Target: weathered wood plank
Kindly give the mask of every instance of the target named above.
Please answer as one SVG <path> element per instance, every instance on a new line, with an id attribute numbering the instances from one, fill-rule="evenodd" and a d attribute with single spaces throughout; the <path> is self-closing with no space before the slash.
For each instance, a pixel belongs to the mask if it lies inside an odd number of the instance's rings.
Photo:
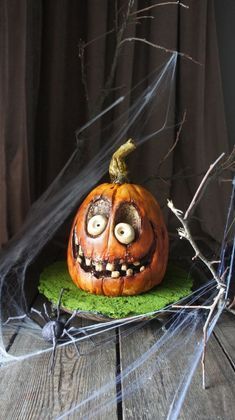
<path id="1" fill-rule="evenodd" d="M 98 400 L 96 404 L 90 404 L 65 417 L 69 419 L 83 419 L 88 413 L 95 419 L 117 418 L 115 399 L 116 395 L 115 378 L 116 359 L 115 342 L 98 347 L 88 356 L 78 358 L 72 345 L 58 350 L 54 375 L 48 376 L 49 354 L 42 355 L 0 371 L 0 406 L 1 418 L 7 419 L 54 419 L 89 396 L 92 390 L 97 390 L 106 383 L 112 384 Z M 194 377 L 179 418 L 185 420 L 190 418 L 227 420 L 234 419 L 235 374 L 221 346 L 225 349 L 230 360 L 234 361 L 234 317 L 229 314 L 223 314 L 215 330 L 216 339 L 212 337 L 208 345 L 206 371 L 209 388 L 204 392 L 201 387 L 201 372 L 200 367 Z M 123 419 L 165 419 L 171 402 L 179 382 L 180 374 L 183 368 L 182 361 L 187 359 L 190 355 L 190 347 L 187 348 L 186 359 L 181 358 L 179 347 L 174 350 L 175 357 L 168 357 L 165 353 L 167 348 L 161 350 L 161 364 L 156 361 L 157 353 L 153 353 L 152 357 L 122 381 L 122 390 L 124 395 L 123 406 Z M 127 334 L 122 336 L 120 340 L 121 358 L 121 371 L 125 369 L 146 351 L 150 350 L 156 340 L 162 333 L 155 320 L 132 333 L 126 329 Z M 12 347 L 13 352 L 27 349 L 33 350 L 38 347 L 38 341 L 36 337 L 17 335 Z M 84 343 L 80 351 L 86 352 L 88 347 L 92 351 L 92 343 Z M 104 411 L 96 413 L 97 405 L 104 406 Z M 109 398 L 114 401 L 107 407 L 106 402 Z M 98 339 L 106 339 L 103 335 Z M 48 346 L 43 342 L 44 347 Z"/>
<path id="2" fill-rule="evenodd" d="M 8 349 L 12 344 L 16 336 L 19 329 L 16 325 L 16 324 L 21 322 L 23 326 L 22 321 L 16 319 L 15 321 L 13 320 L 8 323 L 3 325 L 2 328 L 2 332 L 4 344 L 6 349 Z M 46 298 L 45 299 L 42 295 L 38 294 L 33 306 L 34 308 L 39 310 L 43 307 L 43 303 L 47 302 L 47 306 L 49 304 Z M 23 335 L 23 330 L 21 330 L 21 331 Z"/>
<path id="3" fill-rule="evenodd" d="M 161 420 L 166 419 L 170 406 L 180 382 L 185 366 L 197 344 L 196 339 L 192 348 L 189 343 L 185 346 L 175 348 L 172 352 L 168 354 L 169 345 L 174 347 L 174 338 L 158 352 L 153 352 L 146 362 L 123 379 L 122 385 L 123 403 L 123 418 L 128 420 L 132 418 L 149 420 L 156 419 Z M 182 408 L 179 418 L 183 420 L 190 419 L 214 419 L 229 420 L 234 418 L 235 373 L 215 338 L 211 337 L 207 348 L 206 371 L 209 388 L 205 392 L 202 388 L 201 368 L 199 367 L 196 372 Z M 145 352 L 150 350 L 156 341 L 162 334 L 154 320 L 152 322 L 124 339 L 120 338 L 120 356 L 122 373 L 132 363 Z M 187 338 L 182 335 L 181 340 Z M 134 393 L 128 395 L 131 391 Z"/>
<path id="4" fill-rule="evenodd" d="M 235 315 L 226 311 L 224 311 L 224 312 L 220 319 L 219 319 L 215 329 L 215 335 L 220 344 L 223 348 L 229 359 L 233 365 L 235 370 Z"/>
<path id="5" fill-rule="evenodd" d="M 235 373 L 214 337 L 212 337 L 208 345 L 206 361 L 206 377 L 208 389 L 203 390 L 201 384 L 201 368 L 198 369 L 194 377 L 184 404 L 182 409 L 182 413 L 179 418 L 185 420 L 189 418 L 189 412 L 190 414 L 190 418 L 203 419 L 234 420 L 235 400 L 234 402 L 235 388 Z"/>
<path id="6" fill-rule="evenodd" d="M 92 351 L 86 356 L 78 357 L 73 345 L 68 346 L 58 349 L 54 373 L 52 376 L 48 374 L 50 354 L 46 353 L 23 362 L 19 362 L 0 371 L 0 418 L 7 420 L 18 419 L 51 420 L 66 412 L 98 390 L 106 383 L 111 384 L 105 393 L 92 402 L 82 407 L 72 414 L 65 416 L 66 419 L 83 419 L 89 413 L 95 413 L 97 406 L 104 406 L 107 398 L 113 399 L 114 403 L 103 412 L 96 414 L 96 419 L 113 419 L 117 418 L 115 377 L 116 373 L 116 347 L 114 342 L 98 347 L 87 341 L 80 346 L 80 352 Z M 18 353 L 25 350 L 30 351 L 38 349 L 38 338 L 24 334 L 16 337 L 11 349 L 11 353 Z M 44 343 L 42 347 L 46 348 L 48 344 Z M 100 340 L 106 338 L 102 336 Z"/>

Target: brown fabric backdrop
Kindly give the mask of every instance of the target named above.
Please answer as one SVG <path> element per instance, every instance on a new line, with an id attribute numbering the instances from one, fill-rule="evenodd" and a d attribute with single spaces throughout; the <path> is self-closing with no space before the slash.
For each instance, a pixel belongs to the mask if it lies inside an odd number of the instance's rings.
<path id="1" fill-rule="evenodd" d="M 113 28 L 116 0 L 20 0 L 1 0 L 0 5 L 0 116 L 0 192 L 1 196 L 0 211 L 0 240 L 3 245 L 20 227 L 32 202 L 42 193 L 63 166 L 75 147 L 75 130 L 89 118 L 83 90 L 78 52 L 78 40 L 90 41 Z M 189 9 L 174 5 L 159 7 L 146 12 L 156 17 L 128 27 L 127 35 L 142 37 L 171 49 L 177 49 L 192 56 L 204 65 L 200 67 L 187 60 L 180 59 L 177 72 L 176 101 L 178 116 L 187 108 L 187 118 L 179 144 L 162 169 L 162 175 L 167 177 L 185 167 L 191 173 L 201 174 L 222 151 L 228 152 L 228 147 L 221 89 L 213 0 L 184 0 Z M 139 44 L 129 43 L 122 51 L 117 70 L 115 85 L 129 88 L 167 58 L 167 53 Z M 91 44 L 86 51 L 87 77 L 91 105 L 99 95 L 110 68 L 114 46 L 114 36 L 108 35 Z M 226 206 L 226 192 L 215 184 L 208 193 L 207 200 L 199 206 L 197 215 L 201 218 L 201 229 L 218 241 L 222 232 Z M 171 130 L 158 142 L 150 142 L 137 151 L 138 167 L 132 162 L 133 179 L 141 183 L 138 173 L 144 173 L 145 179 L 155 173 L 157 163 L 173 143 L 175 131 Z M 198 184 L 200 177 L 172 181 L 166 184 L 156 179 L 146 184 L 163 203 L 168 196 L 172 197 L 181 208 L 186 206 Z M 140 9 L 161 1 L 139 1 L 134 4 Z M 118 8 L 126 7 L 127 1 L 118 0 Z M 170 228 L 176 224 L 170 215 Z M 99 143 L 91 147 L 99 149 Z"/>

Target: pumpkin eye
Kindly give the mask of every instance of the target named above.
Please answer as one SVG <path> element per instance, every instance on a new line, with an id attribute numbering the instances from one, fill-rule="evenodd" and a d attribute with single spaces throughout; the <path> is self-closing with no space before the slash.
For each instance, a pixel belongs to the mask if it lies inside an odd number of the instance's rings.
<path id="1" fill-rule="evenodd" d="M 130 244 L 135 238 L 135 233 L 134 229 L 130 224 L 124 223 L 118 223 L 115 227 L 114 234 L 115 232 L 115 238 L 116 236 L 117 240 L 123 244 Z"/>
<path id="2" fill-rule="evenodd" d="M 107 219 L 105 216 L 101 215 L 96 215 L 92 217 L 91 218 L 88 222 L 87 227 L 87 229 L 88 233 L 92 236 L 97 236 L 101 234 L 105 229 L 107 224 Z"/>

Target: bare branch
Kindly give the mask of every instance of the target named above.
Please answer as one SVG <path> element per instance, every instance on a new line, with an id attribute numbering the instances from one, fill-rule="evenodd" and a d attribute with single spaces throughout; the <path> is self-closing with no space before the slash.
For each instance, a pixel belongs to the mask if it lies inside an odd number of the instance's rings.
<path id="1" fill-rule="evenodd" d="M 235 295 L 232 300 L 229 302 L 228 309 L 235 309 Z"/>
<path id="2" fill-rule="evenodd" d="M 209 261 L 207 259 L 202 253 L 199 248 L 191 234 L 191 233 L 188 226 L 188 221 L 189 220 L 185 219 L 185 216 L 181 210 L 175 208 L 172 201 L 168 200 L 167 206 L 168 204 L 168 206 L 178 219 L 181 223 L 183 227 L 178 229 L 178 233 L 181 239 L 183 238 L 187 240 L 188 240 L 195 252 L 195 257 L 194 255 L 193 259 L 198 258 L 206 265 L 209 270 L 219 286 L 223 286 L 225 285 L 221 283 L 221 280 L 219 276 L 216 272 L 214 268 L 212 263 Z"/>
<path id="3" fill-rule="evenodd" d="M 207 171 L 205 170 L 201 172 L 189 174 L 185 173 L 188 168 L 187 167 L 183 169 L 182 169 L 176 173 L 170 176 L 166 177 L 164 177 L 160 176 L 158 169 L 156 173 L 156 174 L 151 175 L 143 181 L 144 185 L 152 180 L 157 179 L 169 185 L 172 181 L 173 180 L 184 180 L 192 178 L 204 176 L 205 175 Z M 234 148 L 230 154 L 226 157 L 219 167 L 216 168 L 214 172 L 211 173 L 210 180 L 214 177 L 215 177 L 215 175 L 219 182 L 231 182 L 234 180 L 231 178 L 232 179 L 228 178 L 225 179 L 221 174 L 226 171 L 235 172 L 235 146 Z"/>
<path id="4" fill-rule="evenodd" d="M 179 124 L 179 128 L 176 135 L 176 138 L 173 144 L 170 149 L 169 149 L 165 155 L 160 161 L 157 169 L 157 173 L 159 173 L 159 171 L 162 165 L 165 161 L 170 155 L 174 150 L 176 147 L 179 141 L 181 132 L 182 130 L 183 124 L 185 123 L 186 117 L 186 111 L 184 111 L 183 117 L 180 123 Z"/>
<path id="5" fill-rule="evenodd" d="M 136 41 L 141 42 L 153 47 L 169 53 L 176 53 L 175 51 L 150 42 L 145 39 L 135 37 L 131 38 L 124 38 L 127 26 L 132 24 L 136 25 L 141 23 L 140 20 L 145 19 L 154 19 L 154 16 L 148 15 L 146 14 L 142 16 L 138 14 L 160 6 L 175 5 L 186 8 L 189 7 L 180 1 L 168 1 L 156 4 L 136 11 L 132 11 L 136 0 L 129 0 L 118 9 L 118 2 L 115 0 L 115 11 L 114 28 L 88 42 L 80 42 L 79 49 L 79 56 L 81 63 L 82 83 L 84 87 L 86 102 L 87 100 L 89 115 L 91 117 L 98 112 L 99 112 L 103 105 L 105 100 L 109 94 L 112 87 L 116 72 L 119 56 L 123 46 L 126 42 Z M 101 94 L 92 109 L 89 105 L 89 94 L 86 73 L 84 55 L 84 50 L 93 43 L 111 33 L 116 33 L 116 46 L 114 50 L 113 57 L 109 74 L 106 80 L 106 82 Z M 183 53 L 177 53 L 178 55 L 187 58 L 195 63 L 200 64 L 190 56 Z"/>
<path id="6" fill-rule="evenodd" d="M 178 5 L 184 8 L 189 9 L 189 6 L 188 6 L 183 3 L 179 1 L 167 1 L 169 2 L 164 2 L 156 4 L 150 6 L 136 11 L 131 13 L 131 16 L 144 12 L 157 7 L 172 5 Z"/>
<path id="7" fill-rule="evenodd" d="M 116 34 L 118 31 L 118 0 L 115 0 L 115 16 L 114 23 L 114 27 Z"/>
<path id="8" fill-rule="evenodd" d="M 220 276 L 218 275 L 213 266 L 216 261 L 210 261 L 203 255 L 194 239 L 191 234 L 188 223 L 190 217 L 195 207 L 198 202 L 201 195 L 205 190 L 205 188 L 208 183 L 209 178 L 212 172 L 224 155 L 224 152 L 216 160 L 213 164 L 211 164 L 205 175 L 202 180 L 185 214 L 180 210 L 175 208 L 172 201 L 168 200 L 167 205 L 175 215 L 181 223 L 182 227 L 178 229 L 178 233 L 181 239 L 183 238 L 188 240 L 195 252 L 193 259 L 198 258 L 205 264 L 210 271 L 213 277 L 216 281 L 219 287 L 225 287 L 225 285 L 222 281 Z"/>
<path id="9" fill-rule="evenodd" d="M 234 146 L 232 151 L 225 161 L 224 162 L 222 166 L 222 170 L 224 171 L 225 170 L 230 170 L 234 172 L 235 172 L 235 146 Z"/>
<path id="10" fill-rule="evenodd" d="M 135 21 L 136 21 L 144 19 L 154 19 L 154 16 L 150 15 L 149 16 L 145 15 L 137 17 L 136 17 L 132 20 Z"/>
<path id="11" fill-rule="evenodd" d="M 185 214 L 180 210 L 175 208 L 172 201 L 168 201 L 168 206 L 181 223 L 182 227 L 178 229 L 178 233 L 181 239 L 184 238 L 188 240 L 195 252 L 195 256 L 192 258 L 199 258 L 210 271 L 217 284 L 218 292 L 211 305 L 172 305 L 173 308 L 190 309 L 204 309 L 209 311 L 203 329 L 203 349 L 201 362 L 202 366 L 202 381 L 203 389 L 206 389 L 205 368 L 206 347 L 208 336 L 208 330 L 211 319 L 216 309 L 220 304 L 222 309 L 226 306 L 226 293 L 227 291 L 225 282 L 228 266 L 222 274 L 217 274 L 213 266 L 213 265 L 221 263 L 217 260 L 209 261 L 201 252 L 190 232 L 188 222 L 193 210 L 198 202 L 201 195 L 204 191 L 209 179 L 213 177 L 212 173 L 224 155 L 224 152 L 208 169 L 199 186 Z M 221 164 L 216 173 L 219 173 L 226 168 L 226 163 L 232 162 L 233 158 L 230 154 L 225 163 Z"/>
<path id="12" fill-rule="evenodd" d="M 84 49 L 92 44 L 97 41 L 105 37 L 110 34 L 114 33 L 115 32 L 115 28 L 112 29 L 100 35 L 85 43 L 83 43 L 83 47 Z"/>
<path id="13" fill-rule="evenodd" d="M 180 56 L 189 60 L 195 63 L 196 64 L 202 65 L 203 64 L 195 60 L 190 56 L 184 53 L 178 52 L 172 49 L 169 49 L 161 45 L 155 44 L 149 41 L 144 38 L 132 37 L 128 37 L 130 38 L 126 38 L 121 41 L 119 47 L 121 47 L 124 43 L 136 41 L 139 42 L 146 44 L 154 48 L 164 51 L 168 53 L 176 53 Z"/>
<path id="14" fill-rule="evenodd" d="M 81 68 L 81 75 L 82 83 L 84 88 L 85 98 L 87 103 L 88 109 L 89 111 L 89 95 L 87 82 L 85 66 L 84 53 L 85 48 L 84 45 L 85 45 L 82 40 L 80 40 L 79 45 L 79 56 Z"/>
<path id="15" fill-rule="evenodd" d="M 219 304 L 224 298 L 225 290 L 223 287 L 219 287 L 219 290 L 216 296 L 213 300 L 213 303 L 210 305 L 204 306 L 206 305 L 172 305 L 173 308 L 190 309 L 205 309 L 209 311 L 206 321 L 203 327 L 203 350 L 201 362 L 202 366 L 202 385 L 203 389 L 206 389 L 205 370 L 205 364 L 206 348 L 208 336 L 208 330 L 209 324 L 214 313 L 216 309 L 216 308 Z"/>
<path id="16" fill-rule="evenodd" d="M 125 13 L 121 24 L 117 32 L 116 39 L 116 46 L 113 57 L 111 68 L 104 87 L 102 92 L 99 98 L 94 110 L 93 109 L 93 114 L 100 110 L 105 100 L 109 93 L 113 83 L 115 75 L 122 43 L 123 38 L 125 30 L 127 26 L 132 8 L 134 3 L 133 0 L 129 0 L 128 3 L 127 9 Z M 118 28 L 118 13 L 119 13 L 116 9 L 115 27 Z"/>
<path id="17" fill-rule="evenodd" d="M 184 216 L 184 220 L 187 220 L 195 207 L 195 206 L 199 201 L 206 187 L 209 180 L 209 176 L 215 167 L 225 154 L 226 153 L 222 153 L 216 160 L 213 164 L 211 164 L 208 170 L 204 176 L 192 200 Z"/>

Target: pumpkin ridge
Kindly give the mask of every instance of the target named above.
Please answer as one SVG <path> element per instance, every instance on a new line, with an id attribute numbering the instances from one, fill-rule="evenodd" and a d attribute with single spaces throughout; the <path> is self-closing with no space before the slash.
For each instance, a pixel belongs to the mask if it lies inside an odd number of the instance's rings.
<path id="1" fill-rule="evenodd" d="M 101 194 L 101 198 L 106 199 L 105 194 L 108 190 L 109 193 L 111 189 L 111 186 L 114 186 L 115 190 L 113 191 L 112 198 L 113 196 L 114 192 L 116 189 L 115 187 L 117 186 L 114 184 L 107 183 L 107 188 L 104 189 Z M 111 200 L 111 205 L 112 203 L 112 199 Z"/>
<path id="2" fill-rule="evenodd" d="M 112 208 L 113 208 L 115 201 L 116 196 L 119 188 L 119 185 L 117 184 L 112 184 L 110 185 L 114 185 L 115 188 L 114 189 L 111 200 Z M 112 239 L 111 237 L 112 233 L 111 229 L 110 228 L 109 237 L 108 235 L 107 249 L 109 248 L 109 244 Z M 113 223 L 112 222 L 112 215 L 110 215 L 109 225 L 111 225 L 111 227 Z"/>
<path id="3" fill-rule="evenodd" d="M 116 196 L 118 192 L 118 190 L 120 186 L 119 184 L 110 184 L 114 186 L 114 190 L 112 195 L 111 204 L 112 202 L 112 207 L 113 207 L 115 202 Z"/>
<path id="4" fill-rule="evenodd" d="M 103 287 L 104 279 L 102 276 L 101 281 L 101 294 L 104 295 L 104 288 Z"/>
<path id="5" fill-rule="evenodd" d="M 137 185 L 135 184 L 131 184 L 136 193 L 140 198 L 143 203 L 144 199 L 143 201 L 143 195 L 141 194 L 137 188 Z M 145 193 L 145 190 L 144 191 Z"/>
<path id="6" fill-rule="evenodd" d="M 154 196 L 142 186 L 129 183 L 124 181 L 117 183 L 105 183 L 93 189 L 83 202 L 78 210 L 71 232 L 68 248 L 68 266 L 72 279 L 77 286 L 94 294 L 102 294 L 107 296 L 134 295 L 144 292 L 157 285 L 163 280 L 168 254 L 168 235 L 160 207 Z M 127 168 L 122 160 L 118 161 L 119 157 L 123 160 L 125 153 L 124 148 L 114 156 L 114 163 L 126 172 Z M 78 240 L 73 234 L 73 228 L 77 225 Z M 154 243 L 154 247 L 150 258 L 148 254 Z M 96 203 L 90 208 L 92 202 Z M 101 199 L 101 202 L 94 202 Z M 116 170 L 114 165 L 114 175 Z"/>
<path id="7" fill-rule="evenodd" d="M 131 195 L 130 186 L 134 185 L 132 184 L 127 184 L 127 188 L 129 196 L 129 202 L 131 203 L 133 200 Z"/>
<path id="8" fill-rule="evenodd" d="M 124 295 L 123 294 L 124 287 L 125 281 L 123 276 L 121 280 L 120 291 L 120 295 Z"/>

